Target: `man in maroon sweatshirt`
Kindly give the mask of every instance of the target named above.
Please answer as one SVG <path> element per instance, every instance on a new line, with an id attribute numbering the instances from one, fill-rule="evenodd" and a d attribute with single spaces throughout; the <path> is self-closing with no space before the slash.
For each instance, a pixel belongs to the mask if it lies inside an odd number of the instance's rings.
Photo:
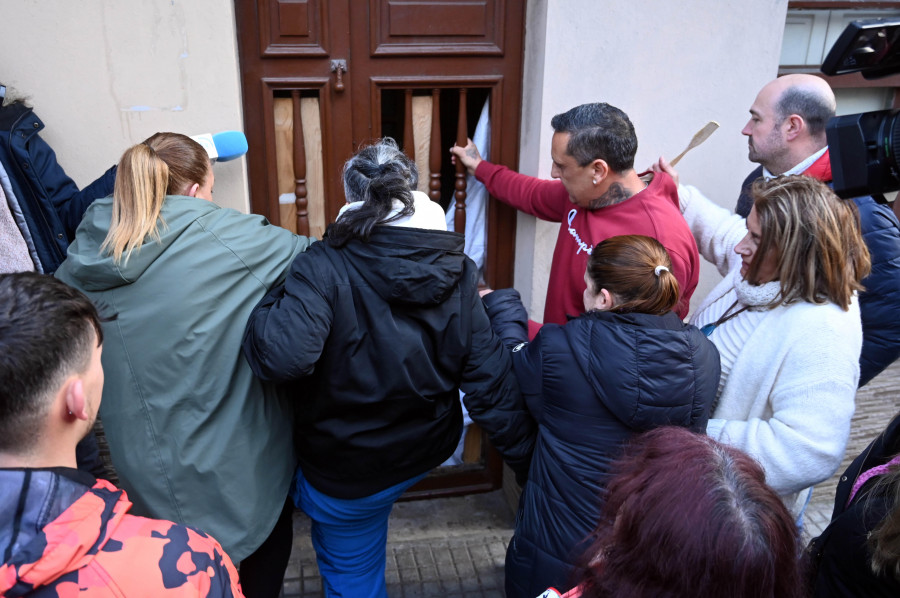
<path id="1" fill-rule="evenodd" d="M 669 253 L 682 295 L 676 311 L 681 318 L 687 315 L 690 298 L 698 282 L 699 255 L 695 241 L 680 213 L 676 186 L 667 173 L 638 173 L 633 169 L 637 140 L 632 123 L 623 111 L 606 103 L 583 104 L 553 117 L 552 157 L 551 182 L 520 174 L 483 160 L 471 139 L 465 147 L 454 146 L 450 151 L 497 199 L 536 217 L 561 224 L 551 266 L 543 322 L 565 324 L 568 316 L 576 316 L 583 311 L 584 274 L 588 257 L 595 245 L 612 236 L 631 234 L 645 235 L 659 240 Z"/>

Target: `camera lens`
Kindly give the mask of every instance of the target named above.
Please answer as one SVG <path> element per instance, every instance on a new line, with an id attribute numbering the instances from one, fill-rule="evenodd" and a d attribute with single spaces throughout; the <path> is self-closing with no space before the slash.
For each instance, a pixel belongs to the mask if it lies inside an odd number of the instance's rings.
<path id="1" fill-rule="evenodd" d="M 894 114 L 889 118 L 885 120 L 884 128 L 887 133 L 884 143 L 887 164 L 890 168 L 895 178 L 900 171 L 900 112 Z"/>

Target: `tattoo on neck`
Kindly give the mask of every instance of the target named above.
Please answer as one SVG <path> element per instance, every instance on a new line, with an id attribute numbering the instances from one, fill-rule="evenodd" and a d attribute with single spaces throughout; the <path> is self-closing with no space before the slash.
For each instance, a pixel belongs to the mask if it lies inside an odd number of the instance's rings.
<path id="1" fill-rule="evenodd" d="M 597 209 L 620 203 L 635 195 L 623 185 L 621 183 L 615 182 L 610 185 L 606 192 L 598 198 L 590 201 L 589 209 Z"/>

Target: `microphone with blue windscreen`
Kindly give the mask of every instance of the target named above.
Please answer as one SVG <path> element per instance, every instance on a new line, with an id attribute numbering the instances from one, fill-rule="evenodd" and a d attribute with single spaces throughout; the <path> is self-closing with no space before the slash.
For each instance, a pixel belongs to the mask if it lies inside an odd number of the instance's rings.
<path id="1" fill-rule="evenodd" d="M 203 134 L 190 137 L 202 145 L 207 152 L 211 161 L 223 162 L 235 159 L 240 157 L 247 153 L 248 149 L 248 143 L 246 137 L 243 132 L 233 130 L 210 134 Z"/>

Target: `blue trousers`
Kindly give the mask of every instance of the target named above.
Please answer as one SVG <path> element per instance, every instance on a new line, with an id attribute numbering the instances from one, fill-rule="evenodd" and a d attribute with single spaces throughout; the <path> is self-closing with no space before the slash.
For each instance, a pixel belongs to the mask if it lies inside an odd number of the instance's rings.
<path id="1" fill-rule="evenodd" d="M 310 517 L 312 541 L 316 554 L 319 571 L 327 597 L 362 598 L 387 598 L 385 575 L 388 520 L 394 503 L 404 491 L 427 475 L 422 474 L 370 496 L 358 499 L 339 499 L 325 495 L 311 486 L 298 467 L 291 494 L 297 505 Z"/>

